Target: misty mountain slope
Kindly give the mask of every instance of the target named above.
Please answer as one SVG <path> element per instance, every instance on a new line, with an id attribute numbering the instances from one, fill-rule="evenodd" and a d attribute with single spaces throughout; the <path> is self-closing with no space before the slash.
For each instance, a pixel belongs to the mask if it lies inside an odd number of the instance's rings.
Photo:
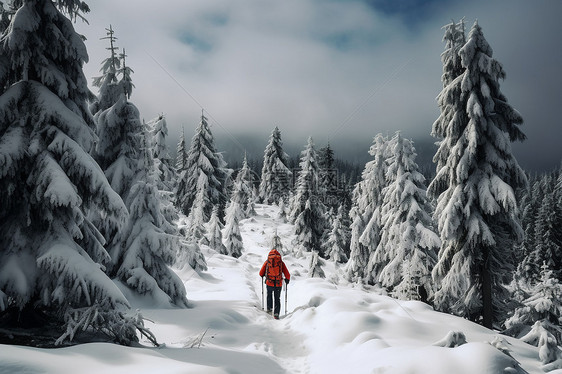
<path id="1" fill-rule="evenodd" d="M 310 254 L 296 257 L 292 252 L 292 226 L 279 220 L 277 207 L 256 205 L 257 216 L 241 221 L 240 228 L 246 250 L 239 259 L 221 255 L 203 246 L 209 270 L 200 274 L 189 270 L 176 270 L 187 287 L 190 309 L 156 309 L 148 300 L 136 299 L 135 304 L 149 320 L 147 324 L 163 345 L 158 348 L 151 348 L 146 340 L 143 349 L 96 343 L 51 350 L 2 345 L 0 349 L 0 373 L 76 373 L 117 373 L 349 373 L 475 373 L 542 373 L 536 348 L 512 338 L 503 336 L 466 320 L 434 311 L 424 303 L 399 301 L 383 295 L 375 288 L 346 282 L 339 276 L 340 266 L 328 261 L 322 266 L 327 279 L 308 278 Z M 276 229 L 283 245 L 284 260 L 292 276 L 288 289 L 287 312 L 284 305 L 285 289 L 282 294 L 281 320 L 276 320 L 262 312 L 261 281 L 258 272 L 268 253 Z M 464 333 L 467 343 L 455 348 L 445 348 L 446 337 L 452 330 Z M 495 345 L 509 350 L 511 357 L 486 342 L 495 341 Z"/>

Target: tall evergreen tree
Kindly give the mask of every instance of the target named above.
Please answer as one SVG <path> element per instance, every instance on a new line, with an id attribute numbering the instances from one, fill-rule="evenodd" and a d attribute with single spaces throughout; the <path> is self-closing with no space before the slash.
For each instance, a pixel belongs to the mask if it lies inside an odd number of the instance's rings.
<path id="1" fill-rule="evenodd" d="M 534 226 L 531 228 L 534 219 L 532 219 L 531 206 L 532 198 L 531 189 L 534 183 L 530 178 L 529 185 L 525 188 L 518 189 L 518 196 L 517 196 L 521 214 L 521 222 L 522 228 L 525 234 L 522 242 L 518 245 L 517 250 L 516 262 L 518 265 L 518 272 L 521 272 L 521 264 L 528 253 L 526 248 L 530 248 L 530 243 L 531 239 L 530 230 L 534 230 Z"/>
<path id="2" fill-rule="evenodd" d="M 100 70 L 102 74 L 101 76 L 94 78 L 93 83 L 94 86 L 99 88 L 99 93 L 90 106 L 90 109 L 93 114 L 96 121 L 99 114 L 115 104 L 119 98 L 119 96 L 122 92 L 122 89 L 119 84 L 117 74 L 121 66 L 121 61 L 117 53 L 118 47 L 114 46 L 116 41 L 115 33 L 111 25 L 106 30 L 106 37 L 100 38 L 103 40 L 108 40 L 110 45 L 106 49 L 110 52 L 110 56 L 102 61 L 102 66 Z"/>
<path id="3" fill-rule="evenodd" d="M 453 21 L 452 23 L 448 24 L 443 27 L 445 31 L 443 41 L 445 44 L 445 51 L 441 54 L 441 58 L 443 65 L 443 71 L 442 80 L 443 86 L 444 88 L 464 72 L 464 68 L 462 65 L 461 58 L 458 51 L 463 47 L 466 42 L 464 19 L 461 19 L 461 21 L 457 23 Z"/>
<path id="4" fill-rule="evenodd" d="M 130 75 L 131 70 L 122 60 L 121 78 L 117 84 L 122 90 L 116 103 L 99 114 L 98 119 L 99 138 L 98 149 L 98 157 L 103 163 L 103 168 L 115 191 L 119 193 L 128 208 L 129 214 L 126 226 L 121 230 L 108 235 L 109 242 L 108 247 L 111 259 L 108 269 L 110 276 L 118 279 L 138 293 L 150 296 L 158 300 L 167 300 L 182 307 L 187 305 L 185 288 L 179 278 L 168 267 L 174 263 L 175 248 L 180 244 L 180 237 L 169 228 L 163 216 L 156 172 L 151 144 L 147 140 L 146 126 L 141 122 L 138 110 L 134 104 L 127 99 L 132 93 L 132 79 Z"/>
<path id="5" fill-rule="evenodd" d="M 126 64 L 126 57 L 127 57 L 124 47 L 122 51 L 119 55 L 119 59 L 122 61 L 121 68 L 117 70 L 121 75 L 120 84 L 123 91 L 127 98 L 130 99 L 134 85 L 132 82 L 132 76 L 131 76 L 134 71 Z"/>
<path id="6" fill-rule="evenodd" d="M 242 167 L 238 172 L 235 180 L 234 187 L 237 190 L 232 194 L 232 198 L 236 198 L 241 205 L 241 209 L 242 215 L 239 219 L 247 218 L 249 215 L 248 213 L 252 211 L 253 207 L 253 174 L 248 165 L 246 153 L 244 156 Z"/>
<path id="7" fill-rule="evenodd" d="M 337 207 L 342 203 L 338 198 L 339 189 L 338 191 L 338 172 L 335 166 L 334 152 L 329 144 L 319 150 L 318 154 L 319 174 L 319 178 L 325 192 L 322 197 L 326 206 L 333 207 Z"/>
<path id="8" fill-rule="evenodd" d="M 330 259 L 339 263 L 346 263 L 348 259 L 346 252 L 346 247 L 347 249 L 350 233 L 343 223 L 344 217 L 344 213 L 343 206 L 340 206 L 337 214 L 332 222 L 332 226 L 325 244 L 325 252 Z"/>
<path id="9" fill-rule="evenodd" d="M 388 145 L 391 154 L 388 160 L 388 166 L 386 176 L 388 186 L 383 190 L 382 213 L 382 235 L 376 251 L 381 253 L 383 267 L 378 278 L 382 286 L 393 293 L 396 297 L 404 299 L 413 299 L 427 301 L 428 296 L 432 296 L 433 290 L 431 278 L 431 271 L 436 261 L 440 241 L 438 235 L 433 231 L 430 207 L 427 201 L 423 175 L 419 171 L 418 166 L 415 161 L 416 154 L 412 142 L 405 138 L 398 132 L 391 140 Z"/>
<path id="10" fill-rule="evenodd" d="M 178 220 L 179 216 L 177 209 L 174 204 L 175 200 L 174 192 L 176 183 L 176 172 L 173 166 L 166 141 L 168 135 L 168 131 L 165 116 L 162 114 L 147 123 L 146 127 L 151 139 L 150 144 L 152 150 L 151 152 L 154 159 L 153 166 L 157 176 L 157 183 L 160 199 L 160 206 L 164 221 L 162 227 L 166 233 L 178 235 L 179 231 L 177 226 L 174 222 Z"/>
<path id="11" fill-rule="evenodd" d="M 246 191 L 242 181 L 237 178 L 233 184 L 232 191 L 230 197 L 229 205 L 236 203 L 237 205 L 236 213 L 237 217 L 235 218 L 239 221 L 247 217 L 244 210 L 244 203 L 247 203 L 247 196 L 245 192 Z"/>
<path id="12" fill-rule="evenodd" d="M 319 169 L 316 152 L 312 138 L 309 137 L 305 150 L 301 154 L 300 168 L 296 185 L 296 192 L 292 199 L 291 204 L 290 220 L 295 226 L 296 239 L 298 244 L 307 251 L 317 251 L 323 256 L 321 245 L 321 239 L 325 229 L 328 227 L 325 215 L 327 210 L 322 201 L 317 197 L 323 194 L 323 187 L 319 182 Z"/>
<path id="13" fill-rule="evenodd" d="M 60 338 L 71 340 L 74 334 L 92 327 L 123 343 L 136 342 L 135 326 L 140 326 L 135 319 L 127 316 L 128 302 L 116 286 L 103 272 L 103 264 L 109 262 L 109 256 L 103 246 L 104 240 L 87 216 L 90 210 L 103 210 L 108 225 L 115 229 L 120 228 L 127 215 L 123 202 L 111 188 L 105 176 L 90 154 L 96 142 L 95 125 L 87 106 L 90 95 L 82 67 L 87 58 L 86 49 L 81 38 L 75 31 L 70 20 L 61 14 L 51 0 L 27 0 L 20 3 L 20 7 L 0 41 L 2 64 L 0 71 L 0 87 L 4 88 L 0 101 L 0 224 L 0 310 L 5 313 L 27 316 L 20 321 L 28 323 L 41 315 L 67 331 Z M 84 2 L 68 0 L 58 4 L 72 16 L 88 9 Z"/>
<path id="14" fill-rule="evenodd" d="M 339 202 L 339 206 L 343 206 L 346 211 L 346 219 L 350 218 L 348 215 L 350 208 L 351 210 L 352 202 L 353 186 L 350 182 L 350 180 L 346 174 L 338 171 L 338 187 L 337 198 Z M 347 226 L 349 227 L 349 223 Z"/>
<path id="15" fill-rule="evenodd" d="M 443 89 L 437 98 L 440 115 L 438 119 L 433 123 L 431 135 L 437 139 L 438 150 L 432 160 L 436 165 L 437 174 L 429 186 L 428 193 L 435 199 L 451 185 L 454 172 L 448 167 L 449 154 L 456 145 L 462 132 L 461 129 L 466 126 L 468 120 L 461 92 L 461 77 L 465 70 L 459 52 L 466 42 L 463 24 L 461 28 L 454 22 L 445 26 L 445 34 L 443 39 L 446 43 L 445 50 L 441 56 L 443 64 L 443 72 L 442 77 Z M 456 131 L 450 132 L 449 128 Z"/>
<path id="16" fill-rule="evenodd" d="M 206 226 L 205 223 L 208 221 L 205 216 L 204 208 L 209 205 L 209 200 L 206 194 L 208 183 L 208 179 L 204 172 L 199 171 L 199 177 L 197 181 L 198 186 L 197 189 L 197 193 L 188 217 L 190 222 L 187 234 L 187 238 L 199 244 L 208 245 Z"/>
<path id="17" fill-rule="evenodd" d="M 243 244 L 242 237 L 240 233 L 239 224 L 239 219 L 241 207 L 237 201 L 231 201 L 226 211 L 226 215 L 225 220 L 226 223 L 225 228 L 225 246 L 227 250 L 227 254 L 233 257 L 237 258 L 242 255 L 243 248 Z"/>
<path id="18" fill-rule="evenodd" d="M 334 152 L 329 143 L 324 147 L 320 148 L 318 152 L 318 161 L 320 169 L 334 169 L 335 165 Z"/>
<path id="19" fill-rule="evenodd" d="M 522 239 L 523 233 L 518 220 L 518 212 L 514 189 L 526 185 L 526 176 L 511 153 L 511 141 L 526 139 L 518 126 L 522 123 L 522 117 L 507 102 L 499 87 L 499 79 L 506 77 L 502 65 L 492 57 L 492 51 L 477 21 L 470 31 L 467 42 L 459 51 L 464 72 L 445 87 L 439 97 L 442 113 L 434 125 L 432 133 L 442 139 L 439 149 L 435 157 L 438 169 L 428 191 L 437 201 L 436 214 L 442 245 L 433 274 L 434 281 L 441 286 L 435 296 L 435 305 L 439 309 L 480 321 L 487 327 L 491 327 L 494 320 L 501 318 L 503 300 L 507 297 L 502 278 L 514 265 L 506 262 L 506 252 Z M 447 106 L 442 104 L 441 100 L 454 104 Z"/>
<path id="20" fill-rule="evenodd" d="M 97 161 L 104 172 L 113 189 L 125 201 L 132 186 L 139 162 L 142 136 L 144 129 L 137 106 L 127 100 L 123 83 L 123 78 L 112 84 L 121 90 L 114 104 L 96 114 L 98 140 L 94 154 Z M 117 232 L 115 228 L 107 225 L 107 221 L 103 212 L 92 212 L 93 220 L 109 243 L 113 240 Z"/>
<path id="21" fill-rule="evenodd" d="M 292 187 L 292 173 L 288 166 L 288 156 L 282 149 L 281 131 L 276 126 L 270 137 L 264 152 L 264 160 L 261 175 L 261 179 L 259 189 L 259 196 L 261 201 L 266 204 L 270 204 L 279 202 L 280 198 L 287 199 Z"/>
<path id="22" fill-rule="evenodd" d="M 177 146 L 177 151 L 175 168 L 177 173 L 180 174 L 185 170 L 187 163 L 187 154 L 185 138 L 184 129 L 182 125 L 182 131 L 180 135 L 180 139 Z"/>
<path id="23" fill-rule="evenodd" d="M 368 153 L 373 156 L 373 160 L 367 162 L 362 173 L 362 180 L 357 183 L 353 192 L 353 203 L 350 213 L 351 224 L 350 257 L 346 267 L 346 272 L 348 279 L 355 281 L 361 280 L 372 281 L 381 269 L 375 269 L 376 262 L 372 257 L 380 239 L 380 208 L 382 201 L 382 191 L 386 184 L 385 178 L 388 140 L 381 134 L 376 134 Z"/>
<path id="24" fill-rule="evenodd" d="M 129 210 L 129 220 L 124 229 L 119 232 L 113 242 L 112 252 L 112 273 L 126 285 L 140 294 L 151 296 L 154 300 L 180 306 L 187 306 L 186 291 L 180 278 L 168 267 L 175 262 L 175 249 L 180 243 L 179 236 L 168 234 L 161 229 L 164 220 L 161 214 L 160 203 L 157 185 L 157 178 L 154 171 L 152 155 L 147 146 L 146 136 L 143 130 L 141 144 L 139 166 L 133 178 L 134 182 L 127 194 L 125 202 Z"/>
<path id="25" fill-rule="evenodd" d="M 221 254 L 227 254 L 227 250 L 223 243 L 222 230 L 224 226 L 222 224 L 219 219 L 218 214 L 218 207 L 214 207 L 212 212 L 211 217 L 207 225 L 207 238 L 209 247 Z"/>
<path id="26" fill-rule="evenodd" d="M 541 195 L 536 199 L 540 200 L 537 212 L 533 217 L 533 224 L 532 241 L 528 241 L 529 248 L 527 249 L 528 255 L 522 260 L 522 269 L 527 280 L 534 282 L 540 279 L 540 270 L 543 263 L 553 270 L 554 275 L 557 279 L 562 280 L 562 231 L 561 227 L 562 219 L 562 210 L 560 205 L 557 201 L 557 193 L 555 181 L 552 177 L 545 176 L 542 180 L 544 188 Z"/>
<path id="27" fill-rule="evenodd" d="M 173 169 L 171 158 L 166 140 L 168 136 L 168 129 L 165 116 L 162 114 L 152 120 L 147 125 L 150 132 L 151 140 L 152 155 L 154 159 L 156 169 L 158 173 L 158 181 L 159 189 L 163 191 L 173 191 L 175 184 L 175 176 L 176 174 Z"/>
<path id="28" fill-rule="evenodd" d="M 530 261 L 534 257 L 529 255 L 536 250 L 535 233 L 538 212 L 543 198 L 546 194 L 547 182 L 544 177 L 535 176 L 532 180 L 529 188 L 522 189 L 524 192 L 520 200 L 522 215 L 521 220 L 523 229 L 525 233 L 524 238 L 520 246 L 519 254 L 520 260 L 517 271 L 527 281 L 538 279 L 541 263 Z"/>
<path id="29" fill-rule="evenodd" d="M 212 134 L 206 117 L 202 114 L 200 122 L 192 139 L 191 145 L 187 154 L 187 158 L 185 168 L 180 177 L 176 194 L 176 203 L 179 208 L 184 214 L 189 215 L 197 195 L 201 195 L 201 200 L 204 222 L 208 221 L 212 212 L 213 206 L 219 206 L 219 212 L 221 216 L 224 209 L 225 199 L 225 185 L 228 174 L 225 161 L 220 153 L 216 152 L 214 142 L 214 138 Z M 205 183 L 201 182 L 205 178 Z"/>

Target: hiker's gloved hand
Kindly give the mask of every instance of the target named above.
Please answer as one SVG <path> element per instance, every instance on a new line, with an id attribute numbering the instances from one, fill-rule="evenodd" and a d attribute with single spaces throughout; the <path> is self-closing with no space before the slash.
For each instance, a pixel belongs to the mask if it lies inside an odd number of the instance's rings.
<path id="1" fill-rule="evenodd" d="M 286 284 L 289 284 L 290 279 L 289 281 L 289 279 L 285 279 Z"/>

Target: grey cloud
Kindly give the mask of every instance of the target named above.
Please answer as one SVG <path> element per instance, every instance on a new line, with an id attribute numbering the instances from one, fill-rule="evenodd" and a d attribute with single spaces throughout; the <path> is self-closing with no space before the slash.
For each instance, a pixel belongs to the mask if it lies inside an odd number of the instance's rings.
<path id="1" fill-rule="evenodd" d="M 310 134 L 318 145 L 328 142 L 346 144 L 367 143 L 365 154 L 372 137 L 379 132 L 392 133 L 399 129 L 408 137 L 427 137 L 438 112 L 435 99 L 441 88 L 442 25 L 466 15 L 467 31 L 477 17 L 498 59 L 504 66 L 508 76 L 501 86 L 509 101 L 521 112 L 526 122 L 524 129 L 530 140 L 514 148 L 523 166 L 547 165 L 551 168 L 560 162 L 561 153 L 551 139 L 561 135 L 555 112 L 560 100 L 561 75 L 557 71 L 562 59 L 558 36 L 562 30 L 557 19 L 562 3 L 543 0 L 528 2 L 519 0 L 508 2 L 457 2 L 431 1 L 422 19 L 415 19 L 400 13 L 382 12 L 362 1 L 339 1 L 291 0 L 276 2 L 245 0 L 234 3 L 227 1 L 181 0 L 142 3 L 126 0 L 118 1 L 100 0 L 91 5 L 90 26 L 79 25 L 79 31 L 87 35 L 91 62 L 86 67 L 86 74 L 94 77 L 106 52 L 102 40 L 103 28 L 112 23 L 119 39 L 118 44 L 127 48 L 128 60 L 135 71 L 133 78 L 136 86 L 132 99 L 148 120 L 162 112 L 167 115 L 171 136 L 177 137 L 182 126 L 186 126 L 186 136 L 191 136 L 203 106 L 211 116 L 215 136 L 228 139 L 249 133 L 266 139 L 275 125 L 279 126 L 287 143 L 302 146 Z M 540 159 L 534 147 L 541 147 Z"/>

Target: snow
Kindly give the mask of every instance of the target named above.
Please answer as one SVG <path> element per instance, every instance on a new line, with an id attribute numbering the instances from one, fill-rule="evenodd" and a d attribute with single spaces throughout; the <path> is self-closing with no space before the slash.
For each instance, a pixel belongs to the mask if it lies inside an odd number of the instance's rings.
<path id="1" fill-rule="evenodd" d="M 208 271 L 196 272 L 187 267 L 176 271 L 186 286 L 191 307 L 161 309 L 157 306 L 147 304 L 145 299 L 130 300 L 133 307 L 141 309 L 146 325 L 156 336 L 162 346 L 153 348 L 145 339 L 140 347 L 127 347 L 104 343 L 93 343 L 57 349 L 43 349 L 0 344 L 0 373 L 76 373 L 78 368 L 80 373 L 272 373 L 430 373 L 435 374 L 542 373 L 538 349 L 519 340 L 504 336 L 466 320 L 450 315 L 436 312 L 429 306 L 421 302 L 396 300 L 384 295 L 378 288 L 345 281 L 343 266 L 327 260 L 322 266 L 327 278 L 309 278 L 310 252 L 299 258 L 292 254 L 293 226 L 279 218 L 279 207 L 256 204 L 257 215 L 239 222 L 244 245 L 243 255 L 238 259 L 220 254 L 206 246 L 201 246 L 207 260 Z M 262 312 L 261 279 L 257 273 L 265 260 L 275 233 L 280 237 L 284 250 L 283 257 L 292 276 L 288 286 L 287 312 L 284 305 L 285 289 L 282 295 L 281 320 L 275 320 Z M 448 349 L 452 332 L 464 333 L 467 343 Z M 512 358 L 495 347 L 507 347 Z"/>

